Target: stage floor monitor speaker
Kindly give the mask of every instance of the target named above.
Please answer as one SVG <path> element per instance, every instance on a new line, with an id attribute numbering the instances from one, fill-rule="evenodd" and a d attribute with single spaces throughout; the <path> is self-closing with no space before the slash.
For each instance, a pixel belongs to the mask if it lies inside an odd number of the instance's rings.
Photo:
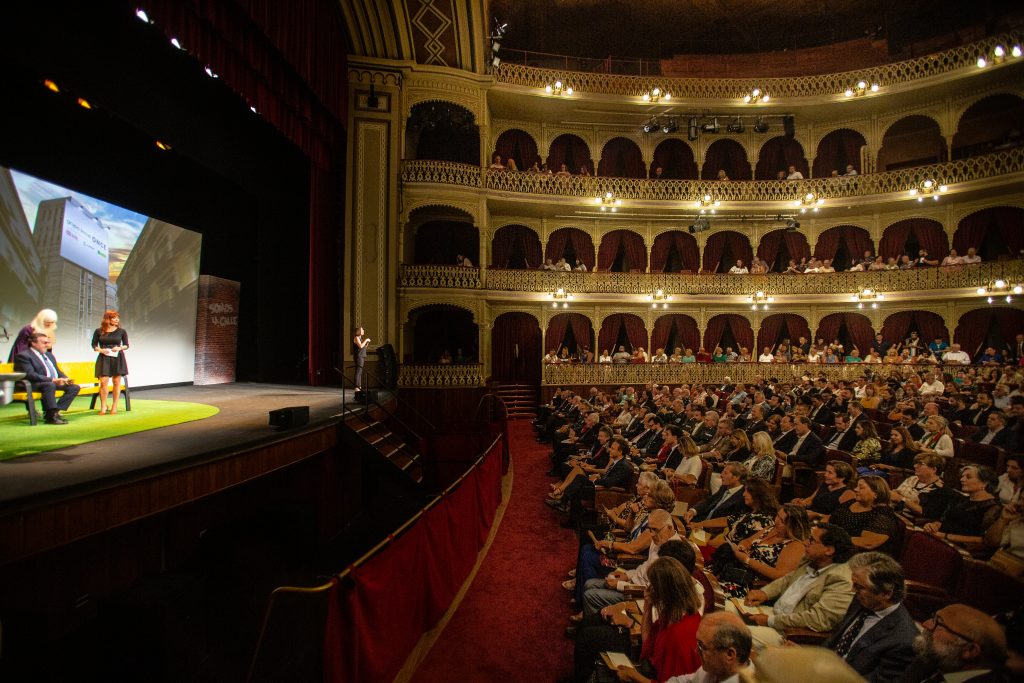
<path id="1" fill-rule="evenodd" d="M 309 406 L 293 406 L 270 411 L 269 414 L 269 423 L 271 427 L 288 428 L 292 428 L 305 425 L 309 422 Z"/>
<path id="2" fill-rule="evenodd" d="M 358 395 L 355 399 L 356 402 L 361 403 L 368 404 L 372 402 L 377 402 L 379 399 L 378 390 L 365 390 Z"/>

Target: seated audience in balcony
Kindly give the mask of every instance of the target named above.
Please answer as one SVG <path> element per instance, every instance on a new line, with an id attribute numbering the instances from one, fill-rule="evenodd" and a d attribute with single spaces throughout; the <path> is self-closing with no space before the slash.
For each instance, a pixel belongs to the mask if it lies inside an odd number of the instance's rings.
<path id="1" fill-rule="evenodd" d="M 949 347 L 948 343 L 940 336 L 936 336 L 932 342 L 928 344 L 928 347 L 931 352 L 937 356 L 941 357 L 942 355 Z"/>
<path id="2" fill-rule="evenodd" d="M 896 257 L 891 256 L 887 259 L 884 270 L 890 271 L 893 270 L 900 270 L 900 265 Z"/>
<path id="3" fill-rule="evenodd" d="M 942 357 L 943 362 L 947 364 L 953 364 L 970 365 L 971 361 L 969 354 L 961 350 L 961 346 L 957 343 L 953 343 L 950 347 L 950 349 L 945 352 Z"/>
<path id="4" fill-rule="evenodd" d="M 786 268 L 783 274 L 802 274 L 803 270 L 799 266 L 795 259 L 790 259 Z"/>
<path id="5" fill-rule="evenodd" d="M 781 170 L 777 171 L 775 179 L 779 181 L 784 181 L 786 178 L 786 171 L 784 170 Z"/>
<path id="6" fill-rule="evenodd" d="M 489 169 L 498 170 L 505 170 L 506 166 L 502 162 L 502 158 L 499 154 L 495 154 L 492 159 Z"/>
<path id="7" fill-rule="evenodd" d="M 852 164 L 847 164 L 845 172 L 845 176 L 849 177 L 858 175 L 858 171 L 856 170 Z"/>
<path id="8" fill-rule="evenodd" d="M 813 518 L 832 514 L 839 505 L 854 500 L 855 496 L 853 486 L 857 479 L 856 473 L 852 466 L 845 462 L 836 460 L 828 463 L 825 468 L 822 482 L 811 496 L 804 498 L 794 498 L 791 502 L 807 509 L 809 515 Z"/>
<path id="9" fill-rule="evenodd" d="M 993 470 L 987 467 L 970 464 L 963 468 L 960 479 L 962 496 L 952 499 L 938 521 L 927 523 L 923 528 L 927 532 L 954 543 L 969 544 L 980 544 L 985 533 L 1001 514 L 1001 506 L 997 497 L 998 478 Z"/>
<path id="10" fill-rule="evenodd" d="M 651 359 L 651 363 L 668 363 L 668 357 L 663 348 L 658 348 L 655 352 Z"/>
<path id="11" fill-rule="evenodd" d="M 556 262 L 554 266 L 554 270 L 564 272 L 570 272 L 572 268 L 563 256 Z"/>
<path id="12" fill-rule="evenodd" d="M 612 357 L 613 363 L 618 364 L 627 364 L 632 360 L 632 355 L 625 349 L 624 345 L 620 345 L 616 353 Z"/>
<path id="13" fill-rule="evenodd" d="M 729 181 L 730 179 L 724 169 L 718 171 L 716 178 L 719 181 Z"/>
<path id="14" fill-rule="evenodd" d="M 712 357 L 710 353 L 704 348 L 706 347 L 701 346 L 698 351 L 695 357 L 696 362 L 701 363 L 708 363 L 712 362 Z"/>
<path id="15" fill-rule="evenodd" d="M 726 362 L 737 362 L 739 359 L 739 354 L 734 351 L 732 347 L 726 347 L 725 352 Z"/>
<path id="16" fill-rule="evenodd" d="M 923 426 L 925 433 L 919 440 L 922 452 L 935 453 L 945 458 L 951 458 L 954 454 L 954 447 L 951 433 L 943 416 L 934 415 L 927 418 Z"/>
<path id="17" fill-rule="evenodd" d="M 804 179 L 802 172 L 798 171 L 795 166 L 791 164 L 788 168 L 787 180 L 800 180 Z"/>
<path id="18" fill-rule="evenodd" d="M 535 161 L 531 166 L 528 171 L 530 173 L 537 174 L 541 172 L 540 166 L 539 162 Z"/>
<path id="19" fill-rule="evenodd" d="M 735 265 L 728 271 L 731 274 L 748 274 L 749 272 L 747 268 L 744 265 L 742 260 L 737 260 Z"/>
<path id="20" fill-rule="evenodd" d="M 577 258 L 573 270 L 579 272 L 588 272 L 588 268 L 584 262 L 581 259 Z"/>
<path id="21" fill-rule="evenodd" d="M 461 254 L 457 254 L 455 261 L 455 265 L 463 267 L 474 267 L 470 259 Z"/>
<path id="22" fill-rule="evenodd" d="M 556 270 L 555 265 L 551 259 L 547 258 L 541 267 L 541 270 L 547 270 L 552 271 Z"/>
<path id="23" fill-rule="evenodd" d="M 511 171 L 518 172 L 519 170 L 517 166 L 516 162 L 512 157 L 507 160 L 506 170 Z"/>
<path id="24" fill-rule="evenodd" d="M 883 362 L 882 358 L 875 349 L 872 348 L 865 357 L 864 360 L 865 363 L 874 364 L 879 364 Z"/>
<path id="25" fill-rule="evenodd" d="M 961 257 L 961 263 L 966 264 L 980 263 L 982 261 L 981 257 L 977 253 L 975 247 L 969 247 L 965 255 Z"/>
<path id="26" fill-rule="evenodd" d="M 915 261 L 917 266 L 935 266 L 939 265 L 939 260 L 929 257 L 928 252 L 924 249 L 920 249 L 917 257 Z"/>
<path id="27" fill-rule="evenodd" d="M 566 164 L 562 162 L 557 173 L 553 174 L 557 177 L 563 178 L 567 178 L 571 176 L 571 174 Z"/>
<path id="28" fill-rule="evenodd" d="M 767 274 L 769 269 L 768 270 L 768 265 L 764 260 L 759 258 L 755 256 L 752 262 L 750 269 L 750 274 Z"/>
<path id="29" fill-rule="evenodd" d="M 737 360 L 737 362 L 746 363 L 752 361 L 751 353 L 747 347 L 741 347 L 739 353 Z"/>
<path id="30" fill-rule="evenodd" d="M 886 270 L 886 264 L 882 256 L 877 256 L 871 263 L 867 268 L 868 271 L 881 271 Z"/>
<path id="31" fill-rule="evenodd" d="M 854 499 L 845 503 L 841 503 L 829 517 L 829 522 L 845 530 L 850 536 L 855 546 L 862 549 L 880 551 L 894 557 L 901 550 L 896 546 L 897 536 L 902 524 L 897 518 L 892 508 L 889 486 L 883 478 L 872 475 L 859 478 L 854 489 Z"/>
<path id="32" fill-rule="evenodd" d="M 568 347 L 562 346 L 559 352 L 559 363 L 567 363 L 572 361 L 572 358 L 569 352 Z"/>
<path id="33" fill-rule="evenodd" d="M 712 362 L 717 363 L 724 363 L 728 361 L 728 359 L 724 351 L 721 346 L 716 346 L 712 354 Z"/>
<path id="34" fill-rule="evenodd" d="M 594 355 L 585 344 L 580 348 L 579 357 L 579 362 L 584 363 L 594 363 Z"/>
<path id="35" fill-rule="evenodd" d="M 773 363 L 775 358 L 772 352 L 772 346 L 765 346 L 763 352 L 758 358 L 758 363 Z"/>
<path id="36" fill-rule="evenodd" d="M 540 168 L 540 174 L 548 176 L 552 176 L 553 174 L 552 170 L 548 167 L 547 163 L 543 163 Z"/>
<path id="37" fill-rule="evenodd" d="M 819 268 L 814 272 L 823 273 L 836 273 L 835 268 L 833 267 L 830 259 L 823 259 Z"/>
<path id="38" fill-rule="evenodd" d="M 440 364 L 452 364 L 453 360 L 451 353 L 445 348 L 440 356 L 438 362 Z"/>
<path id="39" fill-rule="evenodd" d="M 544 364 L 556 364 L 560 362 L 558 354 L 556 349 L 552 349 L 544 356 L 543 361 Z"/>
<path id="40" fill-rule="evenodd" d="M 906 269 L 912 269 L 917 265 L 916 260 L 912 259 L 908 255 L 904 254 L 905 255 L 901 255 L 899 262 L 899 269 L 903 270 Z"/>
<path id="41" fill-rule="evenodd" d="M 673 353 L 669 356 L 668 361 L 670 363 L 683 363 L 683 353 L 682 348 L 678 346 L 674 348 Z"/>
<path id="42" fill-rule="evenodd" d="M 696 358 L 692 349 L 688 347 L 685 352 L 681 357 L 680 363 L 692 363 L 696 362 Z"/>
<path id="43" fill-rule="evenodd" d="M 834 178 L 837 179 L 841 176 L 840 175 L 837 169 L 833 169 L 830 174 L 830 178 Z"/>
<path id="44" fill-rule="evenodd" d="M 809 349 L 806 358 L 806 362 L 811 363 L 819 363 L 823 362 L 823 353 L 817 345 L 812 345 Z"/>
<path id="45" fill-rule="evenodd" d="M 830 345 L 825 351 L 822 362 L 829 364 L 834 364 L 840 362 L 840 356 L 837 352 L 835 347 Z"/>
<path id="46" fill-rule="evenodd" d="M 586 164 L 582 164 L 580 167 L 579 174 L 580 176 L 587 177 L 591 175 L 588 168 Z"/>
<path id="47" fill-rule="evenodd" d="M 860 357 L 860 351 L 855 345 L 850 351 L 844 358 L 844 362 L 849 363 L 860 363 L 864 361 L 864 359 Z"/>
<path id="48" fill-rule="evenodd" d="M 609 353 L 607 349 L 604 349 L 600 354 L 598 362 L 601 363 L 613 363 L 613 358 Z"/>
<path id="49" fill-rule="evenodd" d="M 958 254 L 956 249 L 951 249 L 948 255 L 942 259 L 940 265 L 944 267 L 961 265 L 963 263 L 962 258 Z"/>
<path id="50" fill-rule="evenodd" d="M 650 175 L 650 179 L 659 180 L 663 179 L 663 175 L 664 171 L 662 167 L 658 165 Z"/>
<path id="51" fill-rule="evenodd" d="M 647 353 L 643 347 L 637 347 L 633 354 L 630 362 L 634 364 L 641 364 L 649 362 L 649 357 Z"/>
<path id="52" fill-rule="evenodd" d="M 980 356 L 978 361 L 981 365 L 992 366 L 997 366 L 1002 365 L 1004 361 L 1001 353 L 996 349 L 990 346 L 985 349 L 984 353 Z"/>

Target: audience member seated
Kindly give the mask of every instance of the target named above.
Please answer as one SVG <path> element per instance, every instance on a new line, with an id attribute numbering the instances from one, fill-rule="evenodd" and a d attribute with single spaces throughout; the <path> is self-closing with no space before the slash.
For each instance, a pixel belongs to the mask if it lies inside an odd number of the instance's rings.
<path id="1" fill-rule="evenodd" d="M 1017 447 L 1015 435 L 1012 430 L 1007 428 L 1007 417 L 1003 412 L 994 411 L 987 416 L 986 428 L 971 435 L 970 440 L 977 443 L 995 446 L 1008 451 L 1014 451 Z"/>
<path id="2" fill-rule="evenodd" d="M 750 274 L 768 274 L 768 264 L 763 260 L 757 257 L 755 257 L 751 265 L 750 270 Z"/>
<path id="3" fill-rule="evenodd" d="M 1020 502 L 1022 498 L 1022 489 L 1024 489 L 1024 469 L 1021 465 L 1024 457 L 1019 454 L 1008 454 L 1005 461 L 1005 472 L 998 477 L 998 496 L 1000 503 L 1006 505 Z"/>
<path id="4" fill-rule="evenodd" d="M 854 500 L 839 504 L 829 518 L 829 522 L 844 529 L 858 548 L 883 552 L 891 556 L 897 556 L 900 550 L 897 543 L 902 524 L 897 518 L 891 506 L 890 490 L 888 485 L 881 477 L 871 475 L 859 478 L 854 491 Z"/>
<path id="5" fill-rule="evenodd" d="M 941 478 L 941 471 L 946 462 L 942 457 L 932 453 L 921 453 L 914 457 L 913 466 L 914 474 L 908 477 L 891 493 L 891 497 L 897 507 L 914 516 L 937 520 L 942 514 L 949 503 L 949 495 Z"/>
<path id="6" fill-rule="evenodd" d="M 847 563 L 855 549 L 847 532 L 835 525 L 818 523 L 813 526 L 806 544 L 806 559 L 793 571 L 760 589 L 750 590 L 743 601 L 726 600 L 725 607 L 727 611 L 741 616 L 750 624 L 754 643 L 756 648 L 782 644 L 785 640 L 785 628 L 800 628 L 825 633 L 832 631 L 845 615 L 853 598 L 850 568 Z"/>
<path id="7" fill-rule="evenodd" d="M 577 258 L 574 265 L 573 270 L 579 272 L 587 272 L 588 268 L 584 262 L 581 259 Z"/>
<path id="8" fill-rule="evenodd" d="M 881 458 L 881 445 L 874 425 L 870 420 L 862 419 L 855 422 L 853 429 L 856 436 L 856 442 L 851 451 L 852 456 L 855 460 L 859 473 L 866 474 Z"/>
<path id="9" fill-rule="evenodd" d="M 626 350 L 624 345 L 620 345 L 617 352 L 611 357 L 614 364 L 627 364 L 632 360 L 632 355 L 628 352 Z"/>
<path id="10" fill-rule="evenodd" d="M 935 266 L 939 265 L 939 260 L 929 257 L 928 252 L 924 249 L 920 249 L 917 257 L 915 261 L 915 265 L 920 266 Z"/>
<path id="11" fill-rule="evenodd" d="M 747 472 L 741 463 L 730 462 L 725 465 L 722 472 L 722 484 L 718 491 L 714 494 L 687 510 L 685 517 L 686 523 L 702 522 L 707 520 L 741 514 L 747 511 L 743 493 Z"/>
<path id="12" fill-rule="evenodd" d="M 1003 668 L 1007 658 L 1006 638 L 1002 629 L 993 618 L 974 608 L 961 604 L 952 604 L 940 609 L 922 624 L 922 629 L 913 642 L 915 657 L 900 680 L 904 683 L 929 683 L 943 681 L 994 683 L 1011 680 Z"/>
<path id="13" fill-rule="evenodd" d="M 966 254 L 961 257 L 961 263 L 965 264 L 969 264 L 980 263 L 982 259 L 977 253 L 975 247 L 968 247 Z"/>
<path id="14" fill-rule="evenodd" d="M 823 646 L 834 651 L 870 683 L 882 683 L 899 680 L 915 656 L 913 643 L 919 632 L 914 620 L 902 602 L 905 594 L 905 574 L 899 563 L 887 555 L 876 552 L 865 552 L 853 556 L 848 563 L 851 570 L 851 581 L 855 596 L 847 612 Z"/>
<path id="15" fill-rule="evenodd" d="M 748 274 L 749 272 L 745 266 L 742 260 L 737 260 L 735 265 L 729 269 L 729 273 L 734 275 L 739 274 Z"/>
<path id="16" fill-rule="evenodd" d="M 954 447 L 951 434 L 945 418 L 939 415 L 934 415 L 927 418 L 924 424 L 925 433 L 918 442 L 923 452 L 935 453 L 945 458 L 951 458 L 954 454 Z"/>
<path id="17" fill-rule="evenodd" d="M 701 346 L 698 351 L 695 357 L 696 362 L 701 363 L 708 363 L 712 362 L 712 357 L 710 353 L 704 348 L 706 347 Z"/>
<path id="18" fill-rule="evenodd" d="M 804 498 L 795 498 L 791 502 L 806 508 L 810 517 L 830 516 L 839 505 L 853 501 L 855 497 L 853 486 L 857 478 L 856 473 L 851 465 L 842 461 L 830 461 L 825 468 L 822 483 L 811 496 Z"/>
<path id="19" fill-rule="evenodd" d="M 951 249 L 948 255 L 942 259 L 940 265 L 944 267 L 947 266 L 957 266 L 963 263 L 962 257 L 959 256 L 956 249 Z"/>
<path id="20" fill-rule="evenodd" d="M 651 359 L 651 363 L 668 363 L 668 357 L 663 348 L 658 348 L 655 352 Z"/>
<path id="21" fill-rule="evenodd" d="M 492 159 L 489 169 L 496 170 L 505 170 L 505 166 L 502 162 L 502 158 L 499 154 L 495 154 Z"/>
<path id="22" fill-rule="evenodd" d="M 716 179 L 719 181 L 728 181 L 731 179 L 727 175 L 725 169 L 720 169 L 717 174 Z"/>
<path id="23" fill-rule="evenodd" d="M 802 172 L 798 171 L 794 165 L 789 165 L 788 169 L 787 180 L 799 180 L 804 179 Z"/>
<path id="24" fill-rule="evenodd" d="M 1001 507 L 996 496 L 998 481 L 996 474 L 987 466 L 969 465 L 963 468 L 961 475 L 961 491 L 964 495 L 952 499 L 939 520 L 926 524 L 923 528 L 928 532 L 954 543 L 970 545 L 980 545 L 987 529 L 994 523 L 1001 513 Z"/>
<path id="25" fill-rule="evenodd" d="M 954 343 L 942 356 L 943 363 L 948 364 L 955 364 L 970 365 L 971 361 L 969 354 L 961 350 L 960 344 Z"/>
<path id="26" fill-rule="evenodd" d="M 776 580 L 788 574 L 795 569 L 805 557 L 806 544 L 810 536 L 811 523 L 804 508 L 790 503 L 779 508 L 771 524 L 763 529 L 740 541 L 731 540 L 726 544 L 719 547 L 708 568 L 719 578 L 722 590 L 730 597 L 741 598 L 747 595 L 754 580 Z"/>
<path id="27" fill-rule="evenodd" d="M 748 426 L 745 432 L 736 432 L 746 434 L 753 433 L 751 455 L 742 463 L 750 476 L 772 482 L 774 478 L 777 465 L 777 459 L 772 441 L 767 429 L 761 420 L 753 425 Z M 755 407 L 759 411 L 760 407 Z"/>
<path id="28" fill-rule="evenodd" d="M 1019 579 L 1024 579 L 1024 517 L 1022 513 L 1023 504 L 1019 501 L 1004 505 L 1000 516 L 989 528 L 986 532 L 983 540 L 986 548 L 996 552 L 988 559 L 989 564 L 1006 573 Z"/>
<path id="29" fill-rule="evenodd" d="M 742 493 L 744 507 L 727 516 L 721 516 L 700 521 L 695 521 L 690 524 L 690 529 L 710 529 L 715 533 L 722 532 L 720 536 L 710 539 L 708 545 L 715 547 L 730 543 L 737 543 L 772 525 L 778 508 L 778 502 L 770 484 L 763 479 L 752 479 L 748 478 Z"/>

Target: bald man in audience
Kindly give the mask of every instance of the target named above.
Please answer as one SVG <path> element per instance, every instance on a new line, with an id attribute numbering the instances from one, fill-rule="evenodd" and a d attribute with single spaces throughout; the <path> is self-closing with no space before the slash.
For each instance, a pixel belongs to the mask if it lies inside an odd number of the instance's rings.
<path id="1" fill-rule="evenodd" d="M 939 610 L 922 624 L 923 630 L 915 639 L 913 645 L 916 657 L 901 680 L 904 683 L 919 683 L 945 682 L 997 683 L 1011 680 L 1003 669 L 1008 655 L 1005 634 L 997 622 L 991 617 L 978 610 L 962 604 L 953 604 Z"/>

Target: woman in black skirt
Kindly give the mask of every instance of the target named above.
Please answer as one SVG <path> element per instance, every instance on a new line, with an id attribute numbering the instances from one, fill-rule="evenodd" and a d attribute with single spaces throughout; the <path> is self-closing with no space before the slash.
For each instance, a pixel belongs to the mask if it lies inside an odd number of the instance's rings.
<path id="1" fill-rule="evenodd" d="M 128 370 L 124 351 L 129 346 L 127 332 L 120 326 L 119 313 L 108 309 L 104 314 L 100 327 L 93 332 L 92 348 L 99 353 L 95 368 L 95 374 L 99 380 L 100 415 L 116 413 L 121 391 L 122 378 L 128 374 Z M 113 387 L 113 404 L 107 404 L 108 381 L 112 381 Z"/>

